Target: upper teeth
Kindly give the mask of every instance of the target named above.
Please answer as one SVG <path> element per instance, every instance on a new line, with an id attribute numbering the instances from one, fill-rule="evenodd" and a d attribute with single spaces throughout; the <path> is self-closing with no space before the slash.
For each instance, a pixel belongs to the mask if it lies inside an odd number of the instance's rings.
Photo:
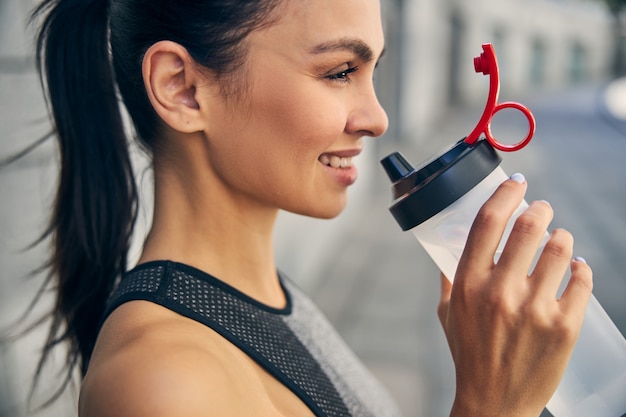
<path id="1" fill-rule="evenodd" d="M 341 157 L 334 155 L 322 154 L 319 159 L 322 164 L 336 168 L 347 168 L 352 166 L 352 157 Z"/>

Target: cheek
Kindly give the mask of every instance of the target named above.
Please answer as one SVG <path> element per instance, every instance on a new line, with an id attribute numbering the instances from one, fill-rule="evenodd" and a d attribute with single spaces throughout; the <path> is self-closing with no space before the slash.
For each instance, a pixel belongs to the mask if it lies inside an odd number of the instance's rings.
<path id="1" fill-rule="evenodd" d="M 321 172 L 318 157 L 341 139 L 346 122 L 345 107 L 337 94 L 316 82 L 312 82 L 308 85 L 299 79 L 298 83 L 267 83 L 262 86 L 256 84 L 245 104 L 241 104 L 231 115 L 215 122 L 224 129 L 220 133 L 220 151 L 213 154 L 219 167 L 220 175 L 232 187 L 283 209 L 317 217 L 335 217 L 345 205 L 345 195 L 328 194 L 328 185 Z"/>
<path id="2" fill-rule="evenodd" d="M 345 128 L 346 120 L 345 112 L 340 103 L 330 95 L 324 93 L 324 87 L 312 82 L 310 88 L 291 89 L 287 91 L 282 88 L 276 88 L 268 92 L 255 108 L 262 110 L 257 113 L 259 123 L 266 126 L 265 130 L 268 134 L 268 142 L 279 146 L 283 145 L 295 155 L 315 154 L 315 158 L 339 139 Z"/>

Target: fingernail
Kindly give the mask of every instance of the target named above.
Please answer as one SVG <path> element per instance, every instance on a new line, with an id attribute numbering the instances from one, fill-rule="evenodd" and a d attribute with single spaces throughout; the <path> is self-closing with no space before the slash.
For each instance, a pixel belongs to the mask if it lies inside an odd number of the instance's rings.
<path id="1" fill-rule="evenodd" d="M 539 200 L 537 201 L 548 205 L 548 206 L 552 206 L 551 205 L 548 201 L 544 200 Z"/>
<path id="2" fill-rule="evenodd" d="M 514 173 L 514 174 L 510 176 L 510 179 L 521 184 L 522 184 L 526 181 L 524 175 L 520 173 Z"/>
<path id="3" fill-rule="evenodd" d="M 577 262 L 582 262 L 586 264 L 587 263 L 585 259 L 582 257 L 576 257 L 573 259 Z"/>

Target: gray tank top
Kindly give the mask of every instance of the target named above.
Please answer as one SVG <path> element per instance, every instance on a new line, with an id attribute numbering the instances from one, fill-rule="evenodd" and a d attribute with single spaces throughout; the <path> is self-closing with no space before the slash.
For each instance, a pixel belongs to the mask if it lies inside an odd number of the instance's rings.
<path id="1" fill-rule="evenodd" d="M 302 400 L 316 416 L 335 417 L 398 417 L 400 413 L 386 391 L 371 375 L 341 339 L 323 315 L 306 295 L 290 281 L 281 276 L 281 283 L 287 299 L 287 306 L 282 309 L 275 309 L 258 302 L 214 277 L 190 266 L 169 261 L 157 261 L 140 265 L 126 274 L 109 301 L 105 317 L 123 303 L 134 300 L 146 300 L 160 305 L 189 318 L 204 324 L 220 334 L 248 355 Z"/>

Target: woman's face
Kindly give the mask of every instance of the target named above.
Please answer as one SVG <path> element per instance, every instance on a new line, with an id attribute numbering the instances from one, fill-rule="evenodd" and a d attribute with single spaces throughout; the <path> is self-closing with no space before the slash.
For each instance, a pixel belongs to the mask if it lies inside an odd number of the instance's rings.
<path id="1" fill-rule="evenodd" d="M 345 207 L 348 187 L 357 179 L 357 171 L 352 160 L 362 151 L 364 136 L 378 137 L 386 131 L 388 120 L 376 97 L 373 86 L 373 72 L 384 46 L 379 0 L 300 0 L 279 6 L 279 17 L 276 22 L 251 34 L 247 39 L 248 49 L 246 68 L 238 73 L 246 87 L 237 98 L 224 98 L 205 115 L 208 120 L 206 134 L 210 167 L 232 196 L 247 203 L 286 210 L 300 214 L 324 218 L 335 217 Z"/>

